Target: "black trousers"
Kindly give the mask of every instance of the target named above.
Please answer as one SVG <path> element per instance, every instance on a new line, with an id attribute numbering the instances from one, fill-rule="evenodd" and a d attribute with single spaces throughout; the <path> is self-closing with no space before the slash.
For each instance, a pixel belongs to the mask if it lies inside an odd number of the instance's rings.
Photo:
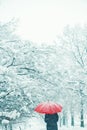
<path id="1" fill-rule="evenodd" d="M 50 124 L 52 123 L 48 124 L 47 122 L 47 130 L 58 130 L 58 128 L 57 123 L 54 123 Z"/>

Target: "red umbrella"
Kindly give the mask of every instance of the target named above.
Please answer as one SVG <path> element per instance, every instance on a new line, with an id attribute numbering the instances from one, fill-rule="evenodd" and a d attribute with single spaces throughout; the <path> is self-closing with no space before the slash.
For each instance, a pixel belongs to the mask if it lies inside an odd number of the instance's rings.
<path id="1" fill-rule="evenodd" d="M 62 106 L 56 103 L 48 101 L 49 102 L 44 102 L 39 104 L 39 106 L 38 104 L 34 110 L 39 113 L 46 114 L 52 114 L 57 113 L 62 111 Z"/>

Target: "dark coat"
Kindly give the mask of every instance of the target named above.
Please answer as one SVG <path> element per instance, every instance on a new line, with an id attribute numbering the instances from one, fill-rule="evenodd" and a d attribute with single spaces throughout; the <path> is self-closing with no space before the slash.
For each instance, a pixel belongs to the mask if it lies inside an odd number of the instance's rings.
<path id="1" fill-rule="evenodd" d="M 47 130 L 58 130 L 57 122 L 59 118 L 58 114 L 57 113 L 55 114 L 46 114 L 45 117 L 45 121 L 47 124 Z"/>

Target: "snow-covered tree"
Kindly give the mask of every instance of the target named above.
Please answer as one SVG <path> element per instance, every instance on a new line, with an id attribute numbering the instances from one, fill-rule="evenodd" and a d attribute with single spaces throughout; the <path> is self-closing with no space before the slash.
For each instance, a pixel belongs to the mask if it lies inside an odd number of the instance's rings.
<path id="1" fill-rule="evenodd" d="M 86 85 L 87 83 L 86 76 L 87 78 L 86 74 L 87 68 L 86 70 L 87 66 L 87 59 L 86 61 L 87 55 L 86 57 L 87 53 L 87 43 L 86 45 L 87 37 L 87 26 L 82 26 L 84 27 L 77 26 L 73 27 L 67 26 L 65 29 L 61 38 L 58 39 L 60 39 L 60 43 L 64 44 L 63 45 L 63 48 L 66 48 L 63 50 L 66 50 L 66 54 L 71 56 L 70 57 L 72 62 L 70 62 L 70 66 L 68 65 L 67 69 L 68 75 L 69 79 L 68 77 L 67 83 L 69 83 L 69 87 L 67 87 L 76 93 L 78 98 L 77 99 L 77 100 L 75 101 L 80 102 L 80 106 L 79 106 L 80 108 L 81 120 L 81 127 L 84 127 L 84 110 L 83 106 L 87 105 L 85 101 L 85 100 L 87 96 L 85 92 L 86 88 L 87 89 Z M 70 81 L 72 85 L 73 83 L 73 85 L 74 86 L 70 85 Z"/>

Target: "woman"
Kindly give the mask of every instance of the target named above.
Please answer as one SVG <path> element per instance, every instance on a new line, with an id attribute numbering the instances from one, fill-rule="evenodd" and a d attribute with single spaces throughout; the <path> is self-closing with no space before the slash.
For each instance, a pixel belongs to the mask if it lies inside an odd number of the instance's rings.
<path id="1" fill-rule="evenodd" d="M 46 114 L 45 117 L 45 121 L 47 124 L 47 130 L 58 130 L 57 122 L 59 118 L 58 114 L 56 113 L 54 114 Z"/>

